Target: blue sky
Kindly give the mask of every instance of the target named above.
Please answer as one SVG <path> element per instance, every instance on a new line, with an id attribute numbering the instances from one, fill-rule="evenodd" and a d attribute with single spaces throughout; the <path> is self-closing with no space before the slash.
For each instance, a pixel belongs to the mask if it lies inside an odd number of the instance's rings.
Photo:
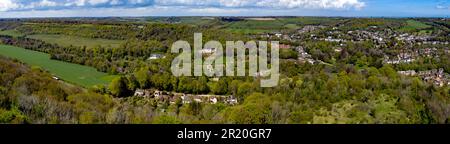
<path id="1" fill-rule="evenodd" d="M 450 17 L 450 0 L 0 0 L 0 17 L 4 18 L 25 17 L 96 17 L 119 16 L 335 16 L 390 17 Z"/>

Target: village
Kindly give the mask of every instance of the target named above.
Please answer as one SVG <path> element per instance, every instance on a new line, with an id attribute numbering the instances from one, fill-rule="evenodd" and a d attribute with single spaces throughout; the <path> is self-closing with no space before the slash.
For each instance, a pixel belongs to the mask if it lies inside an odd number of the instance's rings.
<path id="1" fill-rule="evenodd" d="M 203 95 L 189 94 L 172 92 L 156 90 L 152 89 L 138 89 L 134 92 L 134 96 L 146 98 L 150 99 L 154 99 L 160 102 L 168 101 L 171 104 L 176 104 L 177 100 L 181 100 L 182 105 L 183 104 L 189 104 L 194 102 L 201 103 L 205 103 L 214 104 L 221 103 L 229 105 L 234 105 L 238 104 L 238 100 L 235 96 L 231 95 Z"/>
<path id="2" fill-rule="evenodd" d="M 272 40 L 279 40 L 286 41 L 293 43 L 303 40 L 323 41 L 328 42 L 338 43 L 338 47 L 334 48 L 335 52 L 341 52 L 345 47 L 347 42 L 360 43 L 366 41 L 370 41 L 374 43 L 376 48 L 393 49 L 387 45 L 387 41 L 395 39 L 406 44 L 400 49 L 396 50 L 395 55 L 392 52 L 388 53 L 383 51 L 384 54 L 383 63 L 395 65 L 413 63 L 420 59 L 427 58 L 439 58 L 441 54 L 446 54 L 450 53 L 449 45 L 449 41 L 440 41 L 434 40 L 432 35 L 417 35 L 406 33 L 400 33 L 391 29 L 381 29 L 376 26 L 370 26 L 365 29 L 359 30 L 352 30 L 344 31 L 337 27 L 330 27 L 319 25 L 308 25 L 293 32 L 278 32 L 259 35 L 260 38 Z M 445 73 L 443 68 L 437 69 L 422 71 L 417 71 L 412 70 L 406 71 L 398 71 L 399 74 L 409 76 L 419 76 L 425 81 L 441 87 L 446 85 L 450 85 L 450 78 L 449 74 Z M 298 46 L 292 46 L 288 44 L 280 44 L 280 49 L 292 49 L 298 53 L 298 61 L 313 64 L 328 64 L 318 59 L 314 59 L 307 51 L 308 48 L 302 45 Z M 318 31 L 321 31 L 327 35 L 318 36 Z M 398 43 L 395 44 L 397 47 Z"/>
<path id="3" fill-rule="evenodd" d="M 383 56 L 383 64 L 397 65 L 414 63 L 421 59 L 428 58 L 437 58 L 446 53 L 450 53 L 449 45 L 449 41 L 440 41 L 433 39 L 433 35 L 428 34 L 422 35 L 403 33 L 397 31 L 389 28 L 385 29 L 377 26 L 371 26 L 361 29 L 351 30 L 339 27 L 340 25 L 333 26 L 319 25 L 307 25 L 294 31 L 286 31 L 272 32 L 254 35 L 250 37 L 271 41 L 280 41 L 279 48 L 291 50 L 296 52 L 298 57 L 296 59 L 290 58 L 289 60 L 316 65 L 319 64 L 332 65 L 314 57 L 308 52 L 309 48 L 302 44 L 302 41 L 320 41 L 338 44 L 333 48 L 335 53 L 339 53 L 345 49 L 348 43 L 355 43 L 372 42 L 376 48 L 380 48 Z M 233 104 L 234 100 L 227 100 L 234 98 L 231 96 L 193 95 L 180 94 L 174 93 L 164 92 L 152 94 L 147 94 L 147 92 L 142 92 L 136 91 L 136 95 L 145 95 L 145 97 L 153 96 L 159 100 L 161 95 L 166 99 L 170 100 L 179 97 L 183 99 L 183 103 L 189 103 L 192 101 L 214 103 L 221 102 L 229 104 Z M 449 79 L 449 75 L 444 73 L 443 69 L 431 70 L 415 72 L 416 71 L 399 71 L 398 74 L 413 76 L 420 76 L 424 80 L 439 86 L 448 85 Z M 216 48 L 205 48 L 200 52 L 204 55 L 209 55 L 215 52 Z M 163 55 L 155 54 L 148 58 L 151 60 L 164 58 Z M 395 48 L 387 44 L 394 40 L 396 41 L 395 45 L 401 48 Z M 208 70 L 212 72 L 212 68 L 208 67 Z M 399 46 L 400 42 L 404 45 Z"/>
<path id="4" fill-rule="evenodd" d="M 437 86 L 441 87 L 446 86 L 444 85 L 450 86 L 450 74 L 446 73 L 444 73 L 444 71 L 441 67 L 440 69 L 436 69 L 423 71 L 417 71 L 417 72 L 414 70 L 402 71 L 398 71 L 399 74 L 407 76 L 417 76 L 421 78 L 426 82 L 432 83 Z"/>

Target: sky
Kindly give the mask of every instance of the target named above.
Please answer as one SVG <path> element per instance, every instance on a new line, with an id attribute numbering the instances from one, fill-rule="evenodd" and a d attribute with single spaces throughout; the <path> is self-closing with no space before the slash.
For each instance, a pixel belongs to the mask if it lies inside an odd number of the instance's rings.
<path id="1" fill-rule="evenodd" d="M 99 17 L 122 16 L 130 16 L 134 17 L 141 16 L 333 16 L 356 17 L 450 17 L 450 0 L 0 0 L 0 18 L 48 17 Z"/>

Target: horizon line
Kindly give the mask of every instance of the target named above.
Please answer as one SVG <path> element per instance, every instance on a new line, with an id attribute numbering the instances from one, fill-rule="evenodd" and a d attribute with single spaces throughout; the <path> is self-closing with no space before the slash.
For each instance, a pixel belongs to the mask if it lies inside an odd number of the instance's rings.
<path id="1" fill-rule="evenodd" d="M 445 19 L 450 18 L 450 14 L 449 16 L 287 16 L 289 15 L 283 16 L 272 16 L 268 15 L 264 16 L 243 16 L 245 15 L 239 16 L 227 16 L 225 15 L 221 16 L 213 15 L 209 16 L 205 15 L 188 15 L 182 16 L 184 15 L 180 15 L 166 16 L 162 15 L 160 16 L 66 16 L 48 16 L 38 17 L 40 16 L 34 17 L 0 17 L 0 19 L 36 19 L 51 18 L 55 19 L 62 18 L 135 18 L 156 17 L 213 17 L 217 18 L 224 17 L 235 17 L 240 18 L 238 17 L 247 18 L 256 18 L 265 17 L 269 18 L 269 17 L 273 18 L 277 18 L 300 17 L 310 17 L 329 18 L 434 18 L 438 19 L 443 18 Z"/>

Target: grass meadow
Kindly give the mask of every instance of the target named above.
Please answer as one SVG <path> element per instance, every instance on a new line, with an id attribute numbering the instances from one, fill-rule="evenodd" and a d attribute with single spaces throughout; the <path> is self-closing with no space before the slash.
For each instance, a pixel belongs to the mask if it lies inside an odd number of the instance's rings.
<path id="1" fill-rule="evenodd" d="M 73 36 L 61 35 L 40 34 L 35 35 L 31 35 L 26 37 L 36 39 L 42 40 L 46 42 L 57 44 L 63 46 L 81 46 L 79 47 L 85 46 L 88 48 L 92 48 L 96 46 L 110 47 L 114 48 L 119 47 L 122 42 L 121 40 L 116 40 L 98 39 L 86 38 Z"/>
<path id="2" fill-rule="evenodd" d="M 0 55 L 4 55 L 4 56 L 17 59 L 29 65 L 33 66 L 37 66 L 41 68 L 50 72 L 50 73 L 67 82 L 79 85 L 85 87 L 91 87 L 95 85 L 109 84 L 111 80 L 115 78 L 116 76 L 101 72 L 98 71 L 94 68 L 77 64 L 70 63 L 56 60 L 51 60 L 49 54 L 34 51 L 12 46 L 0 45 Z"/>

